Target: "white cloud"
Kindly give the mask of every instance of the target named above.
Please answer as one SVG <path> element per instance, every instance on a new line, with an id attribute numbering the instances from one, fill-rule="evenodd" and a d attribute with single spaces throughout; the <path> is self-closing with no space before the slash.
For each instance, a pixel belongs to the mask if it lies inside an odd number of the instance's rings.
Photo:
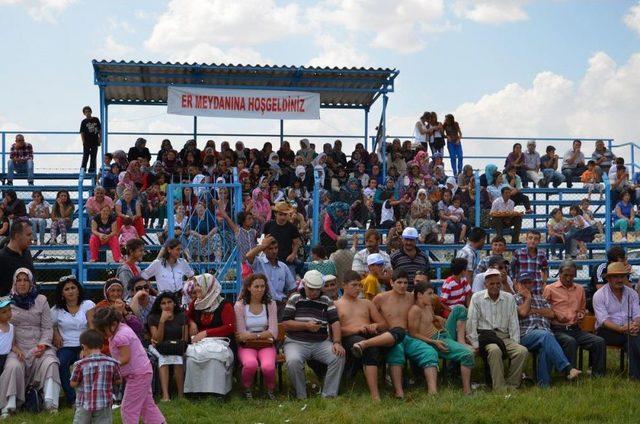
<path id="1" fill-rule="evenodd" d="M 37 21 L 43 21 L 54 22 L 59 15 L 76 0 L 0 0 L 0 6 L 5 5 L 23 5 L 27 10 L 30 16 Z"/>
<path id="2" fill-rule="evenodd" d="M 226 50 L 223 50 L 208 43 L 203 42 L 196 45 L 182 53 L 173 55 L 167 58 L 172 61 L 178 61 L 192 63 L 194 62 L 199 63 L 236 64 L 263 64 L 271 62 L 263 57 L 259 52 L 251 48 L 245 47 L 232 47 Z"/>
<path id="3" fill-rule="evenodd" d="M 122 60 L 132 58 L 135 52 L 135 49 L 128 45 L 119 42 L 115 39 L 113 35 L 108 35 L 106 38 L 102 47 L 98 49 L 97 53 L 100 59 L 109 60 Z"/>
<path id="4" fill-rule="evenodd" d="M 347 42 L 340 42 L 330 35 L 322 35 L 317 37 L 315 43 L 320 49 L 319 54 L 310 60 L 308 66 L 326 66 L 337 67 L 366 66 L 369 60 L 366 54 L 356 49 L 354 45 Z"/>
<path id="5" fill-rule="evenodd" d="M 451 7 L 455 15 L 461 18 L 468 19 L 480 23 L 497 24 L 527 20 L 528 16 L 524 8 L 526 4 L 531 2 L 531 0 L 456 0 Z"/>
<path id="6" fill-rule="evenodd" d="M 151 52 L 163 55 L 172 60 L 184 60 L 188 58 L 199 58 L 203 56 L 202 50 L 206 56 L 212 56 L 214 60 L 237 63 L 249 60 L 261 60 L 261 56 L 251 47 L 287 38 L 306 31 L 301 21 L 299 7 L 294 4 L 280 6 L 273 0 L 249 0 L 238 2 L 232 2 L 224 0 L 171 0 L 166 11 L 160 16 L 150 36 L 144 44 Z"/>
<path id="7" fill-rule="evenodd" d="M 640 35 L 640 1 L 630 8 L 628 12 L 623 19 L 624 23 L 632 30 L 636 32 Z"/>
<path id="8" fill-rule="evenodd" d="M 361 34 L 369 39 L 372 47 L 389 49 L 405 54 L 413 53 L 419 51 L 424 47 L 426 34 L 434 32 L 440 32 L 449 28 L 449 24 L 443 21 L 444 5 L 443 0 L 408 0 L 393 2 L 382 0 L 324 0 L 317 5 L 309 8 L 307 14 L 310 24 L 324 33 L 330 32 L 331 27 L 341 32 L 345 30 L 353 34 Z"/>
<path id="9" fill-rule="evenodd" d="M 590 58 L 585 75 L 577 81 L 571 81 L 562 76 L 547 71 L 539 73 L 534 79 L 530 87 L 524 87 L 515 83 L 509 84 L 497 92 L 485 95 L 476 101 L 462 104 L 453 113 L 467 136 L 557 137 L 602 138 L 614 138 L 617 143 L 636 141 L 640 132 L 640 122 L 637 118 L 637 106 L 640 102 L 640 52 L 632 55 L 625 64 L 619 65 L 605 53 L 599 51 Z M 465 154 L 480 153 L 483 147 L 482 143 L 468 143 Z M 498 150 L 509 147 L 509 143 L 499 144 Z M 590 152 L 593 146 L 589 145 L 584 150 Z"/>

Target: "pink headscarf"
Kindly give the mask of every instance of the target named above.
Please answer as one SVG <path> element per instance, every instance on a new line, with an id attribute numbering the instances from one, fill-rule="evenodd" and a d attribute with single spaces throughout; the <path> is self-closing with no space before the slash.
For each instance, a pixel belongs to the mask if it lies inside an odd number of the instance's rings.
<path id="1" fill-rule="evenodd" d="M 266 222 L 271 219 L 271 207 L 269 202 L 264 195 L 263 191 L 259 188 L 255 188 L 252 193 L 252 197 L 254 204 L 253 210 L 253 214 L 261 220 L 261 221 Z M 262 199 L 259 198 L 262 197 Z"/>

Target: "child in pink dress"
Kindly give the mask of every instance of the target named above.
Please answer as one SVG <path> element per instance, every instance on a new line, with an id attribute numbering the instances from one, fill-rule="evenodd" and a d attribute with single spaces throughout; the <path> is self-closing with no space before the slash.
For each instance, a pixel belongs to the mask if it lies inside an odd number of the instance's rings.
<path id="1" fill-rule="evenodd" d="M 120 230 L 119 235 L 119 244 L 122 251 L 129 240 L 139 238 L 136 228 L 132 225 L 132 221 L 130 217 L 124 217 L 123 220 L 123 225 Z"/>
<path id="2" fill-rule="evenodd" d="M 166 420 L 154 401 L 151 384 L 153 374 L 151 364 L 139 338 L 130 327 L 123 323 L 120 313 L 111 308 L 104 308 L 96 311 L 93 319 L 94 327 L 108 337 L 110 352 L 113 358 L 119 361 L 121 374 L 126 383 L 121 406 L 121 416 L 123 424 L 137 424 L 141 418 L 145 424 L 164 424 Z"/>

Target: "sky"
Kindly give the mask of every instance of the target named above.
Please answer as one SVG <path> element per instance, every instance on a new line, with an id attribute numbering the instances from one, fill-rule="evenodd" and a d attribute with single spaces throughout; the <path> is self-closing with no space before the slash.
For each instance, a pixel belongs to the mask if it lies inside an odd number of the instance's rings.
<path id="1" fill-rule="evenodd" d="M 460 124 L 464 136 L 615 138 L 616 143 L 640 142 L 640 0 L 621 0 L 343 0 L 296 1 L 264 0 L 170 0 L 166 1 L 0 0 L 0 130 L 78 131 L 82 106 L 89 105 L 98 112 L 98 89 L 93 83 L 92 59 L 176 61 L 207 63 L 386 67 L 401 70 L 387 110 L 389 135 L 410 135 L 415 121 L 425 111 L 436 111 L 440 117 L 452 112 Z M 114 107 L 110 108 L 110 131 L 191 132 L 191 118 L 167 115 L 164 107 Z M 285 133 L 363 135 L 363 111 L 322 110 L 320 121 L 286 121 Z M 222 133 L 246 132 L 278 134 L 278 121 L 200 118 L 199 131 Z M 79 151 L 81 143 L 76 135 L 54 136 L 35 135 L 27 137 L 37 151 Z M 511 142 L 484 142 L 468 140 L 463 145 L 467 155 L 510 150 Z M 111 137 L 110 150 L 131 146 L 134 137 Z M 380 101 L 371 111 L 370 134 L 380 116 Z M 149 147 L 158 148 L 162 136 L 149 136 Z M 52 168 L 70 166 L 64 161 L 46 164 Z M 259 146 L 264 140 L 246 140 L 250 146 Z M 179 146 L 186 137 L 173 137 Z M 628 157 L 625 149 L 615 152 Z M 237 139 L 231 136 L 215 140 Z"/>

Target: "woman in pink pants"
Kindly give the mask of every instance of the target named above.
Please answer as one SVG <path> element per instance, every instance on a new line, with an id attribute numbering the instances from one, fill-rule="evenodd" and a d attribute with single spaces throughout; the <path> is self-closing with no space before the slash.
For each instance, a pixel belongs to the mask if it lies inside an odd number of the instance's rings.
<path id="1" fill-rule="evenodd" d="M 120 248 L 118 242 L 118 235 L 116 221 L 112 214 L 109 206 L 105 205 L 100 211 L 100 213 L 93 218 L 91 225 L 91 234 L 89 242 L 90 250 L 90 258 L 91 262 L 96 262 L 98 259 L 99 246 L 108 244 L 111 249 L 114 261 L 120 262 L 121 258 Z"/>
<path id="2" fill-rule="evenodd" d="M 151 386 L 153 373 L 151 365 L 145 350 L 136 334 L 122 320 L 122 315 L 113 308 L 104 308 L 96 311 L 93 320 L 94 327 L 108 337 L 111 356 L 119 362 L 121 374 L 125 381 L 125 387 L 121 407 L 121 417 L 123 424 L 137 424 L 141 418 L 144 424 L 162 424 L 166 422 L 165 418 L 155 403 Z"/>
<path id="3" fill-rule="evenodd" d="M 267 279 L 264 274 L 252 274 L 245 279 L 240 297 L 234 306 L 236 319 L 236 339 L 238 343 L 238 356 L 242 366 L 241 378 L 246 398 L 252 398 L 251 387 L 259 365 L 263 376 L 269 399 L 274 399 L 276 350 L 274 344 L 278 336 L 277 317 L 277 308 L 275 302 L 271 300 Z"/>

